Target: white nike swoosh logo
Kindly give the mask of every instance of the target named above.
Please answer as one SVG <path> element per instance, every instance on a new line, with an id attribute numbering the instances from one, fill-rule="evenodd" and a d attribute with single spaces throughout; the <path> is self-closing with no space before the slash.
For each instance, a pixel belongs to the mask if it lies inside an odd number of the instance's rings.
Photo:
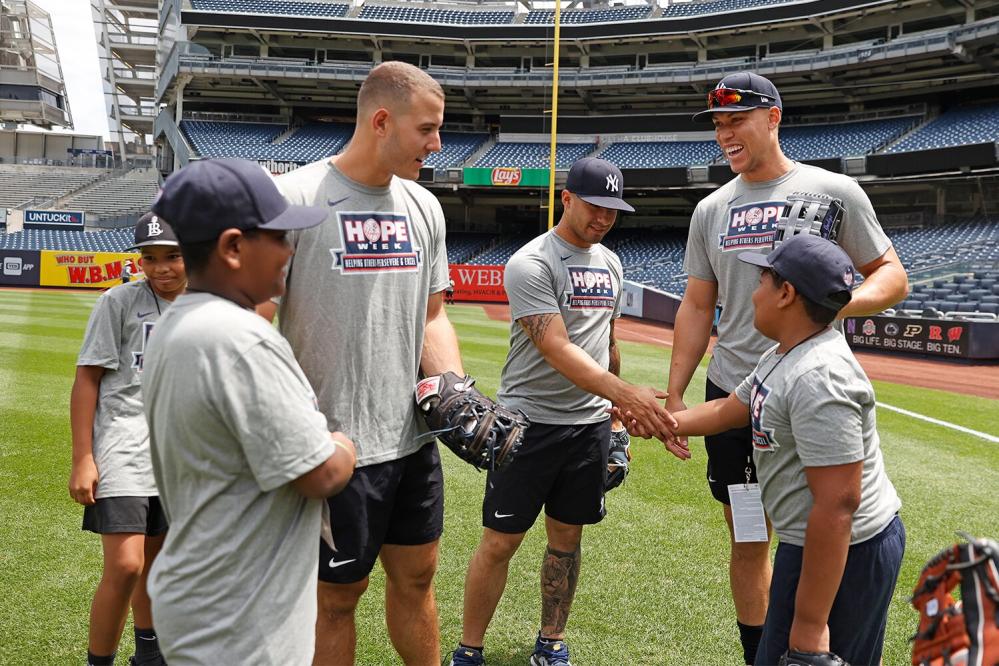
<path id="1" fill-rule="evenodd" d="M 499 518 L 498 519 L 502 518 L 511 517 L 515 515 L 516 514 L 510 513 L 512 514 L 500 514 L 497 510 L 494 514 L 495 518 Z"/>
<path id="2" fill-rule="evenodd" d="M 332 207 L 337 205 L 342 202 L 347 200 L 350 196 L 335 200 L 328 200 L 327 204 Z"/>
<path id="3" fill-rule="evenodd" d="M 333 559 L 329 560 L 328 567 L 332 569 L 356 561 L 356 558 L 352 559 L 337 562 Z"/>
<path id="4" fill-rule="evenodd" d="M 142 640 L 149 641 L 156 641 L 158 637 L 153 637 L 139 636 L 138 638 Z"/>
<path id="5" fill-rule="evenodd" d="M 712 483 L 716 482 L 715 481 L 715 479 L 713 479 L 709 474 L 708 479 L 708 481 Z"/>

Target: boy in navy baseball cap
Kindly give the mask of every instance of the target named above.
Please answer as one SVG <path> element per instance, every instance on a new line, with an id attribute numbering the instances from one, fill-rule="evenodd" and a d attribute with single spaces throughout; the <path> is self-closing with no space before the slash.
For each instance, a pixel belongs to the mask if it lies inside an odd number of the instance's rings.
<path id="1" fill-rule="evenodd" d="M 152 210 L 172 223 L 189 269 L 190 287 L 159 322 L 147 348 L 142 384 L 155 479 L 171 529 L 149 577 L 149 590 L 163 654 L 168 663 L 265 663 L 312 664 L 317 608 L 318 545 L 321 533 L 330 534 L 323 498 L 338 493 L 351 478 L 356 460 L 353 442 L 340 432 L 330 433 L 313 391 L 285 339 L 252 308 L 283 291 L 285 268 L 293 252 L 286 233 L 318 225 L 327 217 L 326 209 L 288 205 L 262 167 L 244 160 L 207 160 L 193 163 L 168 178 Z"/>
<path id="2" fill-rule="evenodd" d="M 750 425 L 759 484 L 738 484 L 729 491 L 743 509 L 755 511 L 760 521 L 755 536 L 751 525 L 735 520 L 735 539 L 765 540 L 764 509 L 779 537 L 762 639 L 755 660 L 756 664 L 794 663 L 807 664 L 837 664 L 834 654 L 853 664 L 877 664 L 881 658 L 887 613 L 904 554 L 905 529 L 897 514 L 901 503 L 887 475 L 876 429 L 874 389 L 840 333 L 829 325 L 850 298 L 854 273 L 850 259 L 837 244 L 817 236 L 798 234 L 766 255 L 743 251 L 738 259 L 762 268 L 759 285 L 753 294 L 755 328 L 778 343 L 763 354 L 755 370 L 728 396 L 673 414 L 678 424 L 676 435 L 707 435 Z"/>

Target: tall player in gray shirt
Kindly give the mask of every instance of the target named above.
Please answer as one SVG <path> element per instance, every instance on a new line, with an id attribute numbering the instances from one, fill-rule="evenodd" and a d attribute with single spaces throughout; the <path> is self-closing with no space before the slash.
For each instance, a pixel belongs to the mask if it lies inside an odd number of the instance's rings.
<path id="1" fill-rule="evenodd" d="M 677 314 L 669 374 L 667 407 L 674 413 L 685 408 L 684 394 L 710 340 L 716 303 L 722 306 L 717 342 L 708 368 L 707 401 L 728 395 L 751 370 L 771 341 L 754 329 L 750 296 L 758 279 L 754 268 L 738 261 L 737 252 L 752 249 L 766 251 L 772 247 L 775 222 L 790 192 L 816 192 L 844 200 L 846 211 L 838 240 L 865 279 L 839 317 L 876 313 L 901 300 L 907 292 L 907 277 L 896 253 L 880 227 L 868 197 L 852 178 L 794 162 L 782 153 L 777 135 L 783 111 L 779 94 L 772 82 L 754 73 L 742 72 L 726 76 L 708 96 L 709 108 L 694 117 L 714 122 L 717 141 L 737 177 L 701 201 L 696 207 L 691 222 L 685 258 L 688 284 Z M 706 437 L 708 483 L 715 498 L 722 503 L 731 538 L 730 583 L 746 663 L 752 663 L 766 613 L 770 576 L 769 545 L 765 542 L 736 542 L 733 532 L 728 486 L 745 481 L 746 469 L 755 482 L 750 431 L 745 428 Z"/>
<path id="2" fill-rule="evenodd" d="M 332 426 L 347 433 L 357 445 L 359 467 L 347 489 L 329 500 L 336 553 L 321 544 L 316 664 L 351 664 L 355 653 L 354 612 L 378 558 L 386 571 L 386 620 L 391 641 L 406 664 L 430 664 L 439 661 L 439 628 L 433 584 L 443 523 L 443 477 L 436 443 L 419 444 L 420 425 L 412 392 L 421 372 L 428 376 L 448 371 L 463 374 L 457 339 L 442 304 L 449 283 L 443 211 L 435 196 L 414 182 L 425 157 L 441 148 L 439 130 L 443 121 L 444 95 L 439 85 L 420 69 L 401 62 L 387 62 L 373 69 L 359 91 L 357 121 L 351 142 L 341 155 L 305 166 L 276 180 L 290 202 L 326 207 L 330 214 L 324 224 L 293 236 L 296 253 L 288 270 L 287 291 L 280 304 L 280 328 L 317 393 L 319 405 Z M 259 309 L 266 318 L 274 315 L 272 307 Z"/>
<path id="3" fill-rule="evenodd" d="M 776 664 L 784 653 L 835 653 L 853 665 L 880 663 L 887 613 L 901 565 L 906 533 L 897 512 L 902 504 L 887 476 L 877 435 L 874 390 L 840 333 L 828 326 L 850 298 L 854 270 L 849 258 L 836 244 L 812 235 L 796 235 L 766 256 L 753 252 L 740 253 L 740 260 L 763 269 L 752 297 L 755 328 L 778 343 L 765 352 L 756 367 L 730 395 L 677 413 L 678 433 L 695 436 L 749 425 L 763 504 L 779 537 L 765 625 L 755 664 Z M 789 661 L 796 663 L 833 663 L 814 658 Z"/>
<path id="4" fill-rule="evenodd" d="M 526 244 L 507 263 L 504 283 L 511 305 L 511 346 L 502 374 L 498 400 L 508 407 L 523 410 L 532 421 L 520 453 L 505 470 L 487 474 L 483 511 L 484 532 L 466 575 L 462 640 L 452 654 L 452 666 L 482 665 L 484 635 L 504 589 L 509 562 L 544 506 L 548 544 L 542 567 L 542 623 L 531 660 L 533 666 L 569 666 L 569 653 L 563 637 L 580 570 L 582 525 L 597 523 L 604 517 L 604 494 L 611 426 L 607 411 L 611 403 L 634 416 L 642 423 L 638 430 L 668 437 L 668 415 L 658 402 L 665 395 L 651 388 L 634 386 L 619 379 L 620 359 L 614 336 L 614 321 L 620 314 L 622 263 L 600 242 L 616 221 L 617 210 L 634 211 L 622 198 L 623 179 L 619 168 L 604 160 L 586 157 L 572 165 L 561 199 L 565 210 L 556 228 Z M 688 452 L 676 449 L 681 458 Z"/>
<path id="5" fill-rule="evenodd" d="M 91 606 L 88 657 L 90 666 L 112 665 L 131 604 L 136 637 L 136 663 L 144 666 L 162 663 L 145 585 L 148 571 L 162 544 L 167 526 L 153 475 L 148 434 L 140 388 L 146 342 L 159 317 L 183 291 L 187 282 L 184 264 L 172 227 L 149 212 L 135 225 L 135 247 L 141 252 L 141 267 L 146 279 L 132 281 L 104 292 L 93 308 L 78 359 L 70 406 L 73 454 L 69 491 L 74 500 L 85 506 L 83 528 L 101 535 L 104 568 Z"/>

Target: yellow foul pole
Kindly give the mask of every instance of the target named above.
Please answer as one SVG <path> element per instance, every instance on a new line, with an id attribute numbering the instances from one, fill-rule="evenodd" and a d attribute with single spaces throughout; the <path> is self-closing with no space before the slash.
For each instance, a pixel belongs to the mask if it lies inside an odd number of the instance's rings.
<path id="1" fill-rule="evenodd" d="M 560 8 L 561 0 L 555 0 L 554 25 L 554 47 L 552 93 L 550 142 L 548 214 L 548 229 L 552 229 L 554 222 L 555 198 L 555 177 L 558 100 L 559 88 L 559 61 L 560 39 Z"/>

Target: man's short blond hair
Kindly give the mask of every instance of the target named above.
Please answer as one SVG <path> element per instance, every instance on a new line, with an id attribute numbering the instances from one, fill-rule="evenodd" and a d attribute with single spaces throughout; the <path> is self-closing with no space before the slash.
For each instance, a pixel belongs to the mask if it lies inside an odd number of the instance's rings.
<path id="1" fill-rule="evenodd" d="M 387 61 L 373 68 L 360 88 L 357 99 L 358 116 L 366 115 L 380 108 L 387 108 L 391 110 L 397 110 L 408 105 L 416 91 L 427 91 L 444 100 L 445 96 L 440 84 L 422 70 L 405 62 L 395 61 Z"/>

